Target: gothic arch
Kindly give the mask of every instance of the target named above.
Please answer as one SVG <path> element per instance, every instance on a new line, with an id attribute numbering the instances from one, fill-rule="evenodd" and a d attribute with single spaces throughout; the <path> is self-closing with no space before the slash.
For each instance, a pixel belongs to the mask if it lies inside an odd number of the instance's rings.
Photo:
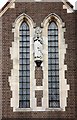
<path id="1" fill-rule="evenodd" d="M 43 85 L 45 86 L 44 87 L 48 89 L 48 27 L 49 23 L 53 21 L 57 24 L 58 28 L 58 36 L 59 52 L 59 78 L 60 76 L 59 80 L 60 84 L 59 82 L 60 90 L 59 89 L 60 93 L 60 106 L 59 110 L 61 110 L 65 111 L 65 107 L 67 106 L 67 101 L 69 86 L 67 83 L 67 79 L 65 77 L 65 72 L 67 69 L 67 65 L 64 64 L 65 56 L 66 52 L 67 44 L 65 44 L 64 32 L 66 32 L 65 24 L 62 20 L 57 14 L 53 13 L 52 13 L 48 15 L 41 24 L 41 27 L 43 27 L 43 33 L 44 45 L 44 49 L 46 50 L 43 50 L 47 52 L 44 53 L 44 60 L 43 64 L 44 68 L 43 66 L 44 72 L 44 83 L 47 83 Z M 46 93 L 47 101 L 48 101 L 48 90 Z M 49 106 L 47 102 L 47 108 L 49 108 Z"/>
<path id="2" fill-rule="evenodd" d="M 12 42 L 12 47 L 10 48 L 11 60 L 13 60 L 13 69 L 11 71 L 11 76 L 9 77 L 9 81 L 11 88 L 12 94 L 11 103 L 11 107 L 13 107 L 13 111 L 19 111 L 23 110 L 23 108 L 19 108 L 19 29 L 22 22 L 24 21 L 29 25 L 30 33 L 30 52 L 31 50 L 30 55 L 30 72 L 31 70 L 30 75 L 30 89 L 31 87 L 30 92 L 30 96 L 31 98 L 29 99 L 32 99 L 32 86 L 31 88 L 32 84 L 33 84 L 31 79 L 34 79 L 34 73 L 33 69 L 34 70 L 33 55 L 33 36 L 32 38 L 34 31 L 33 26 L 34 28 L 34 23 L 32 19 L 27 15 L 24 13 L 22 14 L 16 18 L 15 23 L 14 21 L 12 31 L 14 34 L 14 42 Z M 32 103 L 33 102 L 29 103 L 32 104 Z M 28 110 L 28 109 L 29 108 L 25 109 Z"/>

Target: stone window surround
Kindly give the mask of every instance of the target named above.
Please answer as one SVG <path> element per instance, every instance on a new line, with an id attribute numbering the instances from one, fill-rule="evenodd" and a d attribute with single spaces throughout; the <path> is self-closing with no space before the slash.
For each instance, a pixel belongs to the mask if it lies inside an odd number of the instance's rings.
<path id="1" fill-rule="evenodd" d="M 11 107 L 13 107 L 13 111 L 21 111 L 25 109 L 23 108 L 19 108 L 19 28 L 21 24 L 23 21 L 24 18 L 25 20 L 25 22 L 29 25 L 30 31 L 30 51 L 33 51 L 33 36 L 34 30 L 33 32 L 34 23 L 30 17 L 24 13 L 19 16 L 17 18 L 13 24 L 12 27 L 13 25 L 12 31 L 14 34 L 14 42 L 12 42 L 12 47 L 10 49 L 11 58 L 13 61 L 13 69 L 11 71 L 11 76 L 9 77 L 9 81 L 11 88 L 12 94 L 11 103 Z M 32 95 L 34 95 L 31 93 L 34 93 L 32 88 L 31 86 L 33 86 L 33 82 L 31 82 L 33 79 L 34 81 L 34 73 L 33 68 L 34 70 L 33 54 L 34 53 L 30 52 L 30 59 L 31 57 L 30 62 L 30 72 L 31 70 L 30 75 L 30 99 L 32 101 L 33 96 L 31 96 Z M 24 108 L 28 111 L 29 109 L 29 111 L 32 109 L 28 108 Z M 30 104 L 32 107 L 32 103 L 31 101 Z"/>
<path id="2" fill-rule="evenodd" d="M 64 65 L 64 61 L 66 52 L 67 44 L 65 44 L 64 33 L 66 29 L 65 30 L 65 25 L 62 21 L 60 17 L 54 13 L 51 14 L 46 17 L 41 25 L 43 33 L 43 42 L 44 46 L 43 48 L 44 56 L 44 60 L 42 64 L 43 74 L 43 86 L 39 87 L 40 86 L 36 86 L 36 81 L 34 77 L 35 77 L 34 70 L 35 72 L 35 65 L 33 55 L 33 42 L 34 30 L 35 25 L 33 21 L 29 16 L 24 13 L 19 16 L 18 17 L 13 24 L 13 28 L 12 31 L 14 34 L 14 42 L 12 42 L 12 47 L 10 49 L 11 58 L 13 61 L 13 69 L 11 71 L 11 76 L 9 77 L 9 81 L 11 88 L 12 94 L 11 103 L 11 107 L 13 107 L 13 110 L 14 112 L 19 111 L 46 111 L 53 110 L 51 111 L 57 110 L 61 110 L 65 111 L 65 107 L 67 106 L 67 99 L 68 95 L 69 85 L 67 85 L 67 80 L 65 78 L 65 72 L 67 69 L 67 65 Z M 49 108 L 48 103 L 48 36 L 47 31 L 49 23 L 52 19 L 53 18 L 54 18 L 59 29 L 59 58 L 60 67 L 59 65 L 60 82 L 60 108 L 57 109 Z M 19 108 L 19 75 L 19 60 L 18 62 L 19 56 L 19 28 L 22 22 L 24 17 L 25 17 L 25 21 L 26 21 L 30 28 L 30 59 L 30 78 L 30 104 L 31 108 Z M 36 101 L 35 94 L 35 90 L 43 90 L 42 107 L 36 107 Z"/>
<path id="3" fill-rule="evenodd" d="M 52 111 L 56 110 L 60 110 L 65 111 L 65 106 L 66 108 L 67 104 L 68 91 L 70 87 L 67 83 L 67 79 L 65 77 L 65 72 L 67 69 L 67 65 L 64 64 L 65 56 L 67 47 L 68 47 L 66 43 L 65 45 L 65 41 L 64 34 L 66 31 L 65 24 L 59 16 L 54 13 L 52 13 L 48 15 L 41 24 L 41 25 L 43 28 L 43 40 L 44 40 L 46 41 L 43 41 L 44 47 L 44 52 L 45 50 L 44 57 L 43 65 L 43 69 L 44 77 L 43 75 L 44 80 L 43 82 L 45 90 L 44 88 L 45 99 L 46 97 L 47 99 L 45 102 L 46 104 L 47 102 L 47 110 L 52 110 Z M 59 89 L 60 93 L 60 108 L 49 108 L 48 102 L 48 26 L 50 21 L 55 21 L 58 27 L 58 29 L 59 33 L 58 31 L 59 36 L 58 34 L 59 46 L 58 44 L 59 48 L 59 85 L 60 91 Z"/>

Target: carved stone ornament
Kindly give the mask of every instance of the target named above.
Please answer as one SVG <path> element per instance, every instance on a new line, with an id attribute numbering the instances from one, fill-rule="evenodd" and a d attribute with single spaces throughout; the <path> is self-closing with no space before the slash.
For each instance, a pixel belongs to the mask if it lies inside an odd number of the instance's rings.
<path id="1" fill-rule="evenodd" d="M 34 58 L 35 62 L 38 62 L 36 63 L 41 62 L 42 64 L 43 58 L 43 44 L 42 31 L 40 27 L 37 27 L 35 30 L 34 39 L 33 37 L 34 43 Z"/>

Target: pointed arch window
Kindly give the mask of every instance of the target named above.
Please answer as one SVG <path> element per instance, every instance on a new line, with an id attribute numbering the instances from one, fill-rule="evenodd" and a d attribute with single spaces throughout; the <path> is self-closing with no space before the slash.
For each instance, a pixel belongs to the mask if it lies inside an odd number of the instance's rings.
<path id="1" fill-rule="evenodd" d="M 40 108 L 36 106 L 36 101 L 34 89 L 35 91 L 38 87 L 35 83 L 36 83 L 35 78 L 35 66 L 33 54 L 33 42 L 34 32 L 35 30 L 34 25 L 35 25 L 32 19 L 27 15 L 23 13 L 19 16 L 17 18 L 13 24 L 12 32 L 14 33 L 14 42 L 13 40 L 12 45 L 10 48 L 11 59 L 13 62 L 13 67 L 11 70 L 11 76 L 9 76 L 9 81 L 11 88 L 12 91 L 11 106 L 12 107 L 14 112 L 17 111 L 27 111 L 50 110 L 56 110 L 56 109 L 65 111 L 65 109 L 67 105 L 67 101 L 69 86 L 67 83 L 67 79 L 65 77 L 65 72 L 67 69 L 67 65 L 64 63 L 67 45 L 66 43 L 65 45 L 65 39 L 64 34 L 66 30 L 65 25 L 65 24 L 59 16 L 53 13 L 47 16 L 43 22 L 42 26 L 43 25 L 44 27 L 42 28 L 43 36 L 44 41 L 43 48 L 45 51 L 42 67 L 43 67 L 43 87 L 40 87 L 44 94 L 43 93 L 42 103 L 42 107 L 40 107 Z M 25 17 L 26 19 L 23 18 Z M 34 100 L 34 104 L 33 102 Z"/>
<path id="2" fill-rule="evenodd" d="M 60 100 L 59 95 L 59 52 L 58 37 L 58 27 L 56 23 L 56 22 L 53 21 L 49 23 L 48 30 L 48 89 L 49 103 L 49 108 L 59 108 L 60 106 L 60 101 L 59 98 Z"/>
<path id="3" fill-rule="evenodd" d="M 19 107 L 22 108 L 30 108 L 30 32 L 28 24 L 25 22 L 24 22 L 20 25 L 19 32 L 19 38 L 20 36 L 19 45 Z"/>

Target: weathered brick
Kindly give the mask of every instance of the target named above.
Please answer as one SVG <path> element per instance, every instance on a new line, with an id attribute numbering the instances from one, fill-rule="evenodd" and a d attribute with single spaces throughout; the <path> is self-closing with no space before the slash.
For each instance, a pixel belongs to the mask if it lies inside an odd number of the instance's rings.
<path id="1" fill-rule="evenodd" d="M 22 3 L 24 2 L 18 3 L 20 2 L 16 3 L 14 10 L 9 8 L 2 17 L 2 35 L 0 32 L 0 34 L 2 37 L 2 44 L 0 39 L 0 58 L 3 58 L 1 59 L 0 60 L 0 81 L 2 85 L 2 110 L 0 106 L 0 114 L 2 111 L 2 120 L 26 120 L 28 119 L 33 120 L 38 120 L 44 119 L 49 120 L 77 120 L 77 79 L 77 33 L 77 11 L 76 11 L 73 13 L 67 13 L 67 11 L 65 10 L 63 10 L 63 3 L 55 2 L 57 3 L 52 2 L 48 2 L 40 3 L 42 2 Z M 13 112 L 13 108 L 10 105 L 10 100 L 12 96 L 12 93 L 9 85 L 8 78 L 11 74 L 11 70 L 13 67 L 13 62 L 11 59 L 10 52 L 10 48 L 12 45 L 13 40 L 14 42 L 14 35 L 12 32 L 12 25 L 15 21 L 18 16 L 23 13 L 25 13 L 31 17 L 36 24 L 36 26 L 40 26 L 43 21 L 49 14 L 54 13 L 60 16 L 61 18 L 65 23 L 66 28 L 65 37 L 65 41 L 68 46 L 65 57 L 65 64 L 67 64 L 67 69 L 66 76 L 67 80 L 70 85 L 70 90 L 68 95 L 66 111 L 46 111 L 38 112 L 40 111 L 34 112 Z M 42 85 L 43 73 L 42 69 L 40 68 L 36 68 L 35 74 L 36 84 L 37 86 Z M 38 101 L 38 106 L 41 106 L 41 102 L 40 96 L 37 101 Z M 1 68 L 2 66 L 2 70 Z M 44 40 L 45 42 L 45 39 Z M 1 93 L 0 95 L 1 96 Z M 1 98 L 0 99 L 1 101 Z"/>

